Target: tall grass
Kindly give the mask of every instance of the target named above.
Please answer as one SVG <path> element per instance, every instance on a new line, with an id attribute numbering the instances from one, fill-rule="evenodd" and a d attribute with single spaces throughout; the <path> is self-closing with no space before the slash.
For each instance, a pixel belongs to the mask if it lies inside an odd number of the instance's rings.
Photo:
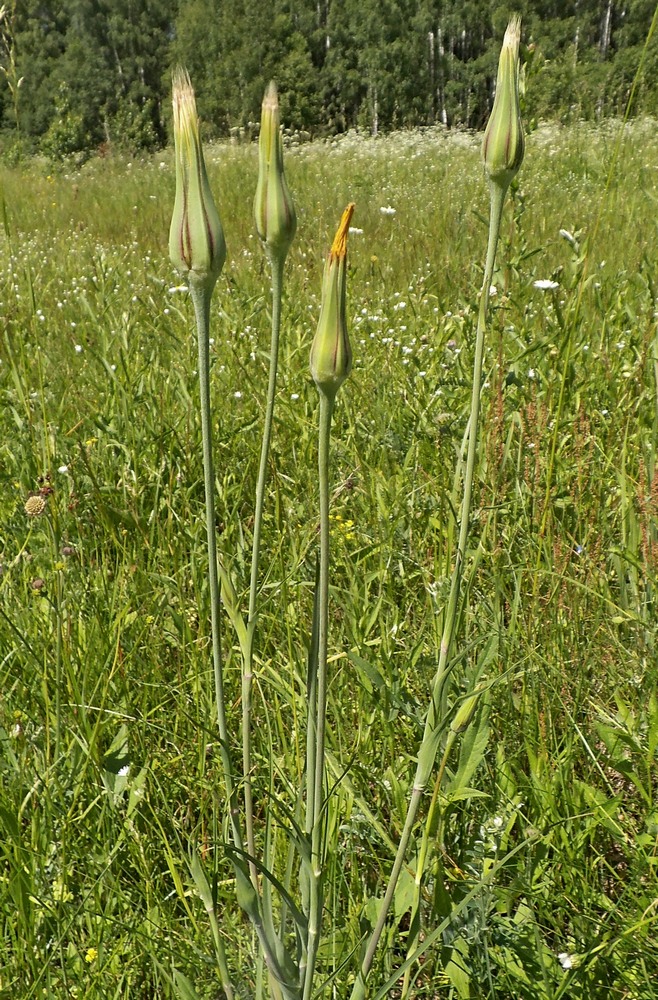
<path id="1" fill-rule="evenodd" d="M 217 936 L 232 943 L 230 972 L 249 997 L 255 970 L 250 932 L 232 902 L 231 869 L 219 845 L 226 826 L 210 672 L 201 448 L 191 307 L 165 257 L 174 182 L 169 153 L 144 162 L 96 161 L 69 175 L 36 164 L 1 174 L 7 221 L 1 247 L 0 628 L 0 996 L 172 997 L 175 968 L 206 998 L 217 996 L 216 947 L 204 904 L 218 913 Z M 620 126 L 541 128 L 530 136 L 522 174 L 506 209 L 485 364 L 487 381 L 469 560 L 477 564 L 461 625 L 465 641 L 449 695 L 456 701 L 480 672 L 490 681 L 490 742 L 446 762 L 449 776 L 472 767 L 472 795 L 442 802 L 441 822 L 428 830 L 431 863 L 421 903 L 425 951 L 409 972 L 411 997 L 654 997 L 656 993 L 656 772 L 655 623 L 658 395 L 656 376 L 656 179 L 658 148 L 653 121 L 626 126 L 615 172 L 602 195 Z M 344 972 L 372 924 L 404 818 L 456 544 L 453 474 L 468 411 L 487 201 L 476 136 L 428 131 L 374 141 L 355 136 L 287 151 L 287 172 L 300 220 L 287 276 L 277 405 L 262 542 L 263 592 L 252 703 L 257 807 L 301 786 L 305 740 L 301 716 L 317 542 L 316 393 L 307 370 L 326 240 L 347 200 L 359 204 L 350 246 L 350 310 L 355 369 L 335 408 L 328 762 L 334 786 L 327 810 L 326 938 L 318 959 L 330 995 L 345 996 Z M 251 227 L 256 150 L 218 145 L 208 152 L 230 256 L 214 303 L 211 390 L 223 427 L 215 452 L 218 520 L 234 577 L 248 594 L 251 532 L 269 343 L 267 269 Z M 414 852 L 395 898 L 390 945 L 379 952 L 371 979 L 374 997 L 406 957 L 406 913 L 414 894 Z M 239 651 L 225 647 L 229 731 L 237 732 L 241 712 Z M 23 504 L 38 491 L 47 494 L 45 515 L 29 518 Z M 205 902 L 195 879 L 193 847 L 208 878 Z M 273 851 L 281 850 L 286 816 L 271 831 Z"/>

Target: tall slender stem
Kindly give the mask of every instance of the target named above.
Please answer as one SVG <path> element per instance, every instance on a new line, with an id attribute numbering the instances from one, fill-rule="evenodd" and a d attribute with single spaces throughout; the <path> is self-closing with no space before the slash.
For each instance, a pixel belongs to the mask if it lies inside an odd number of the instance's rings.
<path id="1" fill-rule="evenodd" d="M 423 878 L 430 840 L 434 824 L 434 816 L 436 811 L 444 773 L 453 743 L 455 734 L 451 730 L 442 756 L 434 784 L 434 788 L 418 854 L 417 866 L 414 890 L 414 899 L 412 907 L 411 930 L 407 943 L 407 958 L 414 952 L 419 940 L 421 927 L 420 922 L 422 888 Z M 406 1000 L 410 986 L 412 965 L 406 968 L 400 995 L 402 1000 Z"/>
<path id="2" fill-rule="evenodd" d="M 440 732 L 444 686 L 447 674 L 448 662 L 458 614 L 461 582 L 468 539 L 472 490 L 477 454 L 478 429 L 486 320 L 502 213 L 506 189 L 490 183 L 490 220 L 487 253 L 477 324 L 467 452 L 460 517 L 460 529 L 442 635 L 438 665 L 432 685 L 431 697 L 422 742 L 419 750 L 417 768 L 404 826 L 379 916 L 368 943 L 359 974 L 352 991 L 351 1000 L 364 1000 L 366 982 L 382 932 L 384 928 L 408 847 L 420 802 L 435 762 Z"/>
<path id="3" fill-rule="evenodd" d="M 322 874 L 324 825 L 322 815 L 324 790 L 327 688 L 328 613 L 330 542 L 329 505 L 329 458 L 331 425 L 335 396 L 320 389 L 319 445 L 318 456 L 320 510 L 320 561 L 318 583 L 318 633 L 315 729 L 314 771 L 307 774 L 307 827 L 311 835 L 311 849 L 309 911 L 307 950 L 303 987 L 303 1000 L 310 1000 L 319 943 L 323 900 Z M 309 718 L 314 710 L 309 704 Z"/>
<path id="4" fill-rule="evenodd" d="M 251 768 L 251 692 L 253 677 L 253 652 L 258 610 L 258 578 L 263 511 L 278 369 L 278 353 L 281 315 L 282 281 L 285 256 L 268 254 L 272 272 L 272 316 L 269 375 L 264 425 L 256 492 L 246 647 L 244 651 L 242 681 L 242 729 L 246 843 L 250 858 L 255 857 L 255 846 Z M 250 859 L 250 872 L 253 884 L 257 885 L 257 868 Z M 269 859 L 265 859 L 266 867 Z"/>
<path id="5" fill-rule="evenodd" d="M 210 598 L 213 668 L 216 706 L 220 743 L 220 754 L 227 794 L 232 838 L 236 848 L 243 850 L 243 840 L 238 818 L 239 814 L 237 806 L 226 717 L 221 646 L 221 621 L 215 520 L 214 469 L 212 450 L 212 430 L 210 412 L 209 341 L 210 304 L 211 292 L 190 282 L 190 290 L 195 312 L 198 338 L 198 359 L 203 456 Z"/>
<path id="6" fill-rule="evenodd" d="M 656 459 L 656 452 L 658 441 L 658 326 L 657 326 L 652 345 L 654 376 L 654 412 L 652 442 L 651 457 L 651 466 L 649 471 L 650 477 L 650 481 L 653 481 Z"/>
<path id="7" fill-rule="evenodd" d="M 319 615 L 319 563 L 316 567 L 315 591 L 311 640 L 308 657 L 307 690 L 306 768 L 305 773 L 305 832 L 308 845 L 311 841 L 314 825 L 314 783 L 317 747 L 317 675 Z M 300 877 L 301 904 L 304 912 L 308 915 L 310 894 L 310 865 L 302 858 Z M 304 952 L 300 965 L 301 977 L 303 983 L 306 966 L 306 953 Z"/>

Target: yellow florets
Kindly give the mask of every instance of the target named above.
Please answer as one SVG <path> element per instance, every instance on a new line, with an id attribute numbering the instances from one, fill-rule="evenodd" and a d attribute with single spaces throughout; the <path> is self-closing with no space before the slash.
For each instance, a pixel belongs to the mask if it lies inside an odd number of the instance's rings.
<path id="1" fill-rule="evenodd" d="M 341 514 L 329 514 L 330 519 L 334 524 L 335 528 L 340 532 L 346 541 L 350 541 L 354 540 L 355 536 L 354 528 L 355 524 L 352 519 L 344 519 Z"/>

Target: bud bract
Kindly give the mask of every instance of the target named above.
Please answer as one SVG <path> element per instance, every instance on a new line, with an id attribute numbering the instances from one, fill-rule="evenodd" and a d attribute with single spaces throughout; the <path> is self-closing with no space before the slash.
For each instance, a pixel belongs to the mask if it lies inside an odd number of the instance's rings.
<path id="1" fill-rule="evenodd" d="M 485 689 L 482 685 L 462 701 L 450 725 L 450 731 L 456 735 L 465 731 L 471 723 L 479 704 L 480 699 Z"/>
<path id="2" fill-rule="evenodd" d="M 256 229 L 268 252 L 277 256 L 285 257 L 294 237 L 296 228 L 296 217 L 294 205 L 284 176 L 283 154 L 278 97 L 275 84 L 271 82 L 266 92 L 262 106 L 261 128 L 259 138 L 259 173 L 254 205 Z"/>
<path id="3" fill-rule="evenodd" d="M 504 38 L 499 60 L 496 88 L 493 108 L 485 132 L 482 151 L 485 168 L 492 183 L 506 189 L 522 164 L 524 153 L 524 139 L 519 106 L 519 51 L 521 20 L 516 14 L 510 20 Z"/>
<path id="4" fill-rule="evenodd" d="M 319 390 L 332 399 L 352 369 L 352 353 L 347 330 L 346 309 L 347 234 L 355 205 L 350 203 L 344 212 L 325 265 L 322 288 L 321 310 L 317 329 L 310 352 L 310 367 L 313 378 Z"/>
<path id="5" fill-rule="evenodd" d="M 226 250 L 223 231 L 208 180 L 200 138 L 200 132 L 194 92 L 187 72 L 179 68 L 175 71 L 173 81 L 173 116 L 175 151 L 176 189 L 174 210 L 170 229 L 169 250 L 172 263 L 185 274 L 191 283 L 211 291 L 224 265 Z"/>

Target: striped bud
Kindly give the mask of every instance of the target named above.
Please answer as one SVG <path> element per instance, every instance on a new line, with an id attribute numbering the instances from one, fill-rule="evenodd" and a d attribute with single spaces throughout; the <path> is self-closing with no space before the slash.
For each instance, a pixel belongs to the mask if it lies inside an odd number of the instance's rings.
<path id="1" fill-rule="evenodd" d="M 262 106 L 261 128 L 259 138 L 259 175 L 254 204 L 254 213 L 257 232 L 269 253 L 284 258 L 294 238 L 296 227 L 296 217 L 294 205 L 285 179 L 283 163 L 283 147 L 281 135 L 278 95 L 275 84 L 271 82 L 266 92 Z"/>
<path id="2" fill-rule="evenodd" d="M 521 165 L 524 155 L 524 139 L 519 106 L 519 50 L 521 23 L 520 16 L 514 15 L 508 24 L 500 54 L 494 103 L 491 115 L 485 131 L 482 150 L 484 165 L 491 182 L 506 190 Z"/>
<path id="3" fill-rule="evenodd" d="M 476 712 L 481 696 L 486 689 L 484 686 L 480 686 L 471 694 L 467 696 L 461 702 L 454 717 L 451 722 L 450 727 L 450 731 L 456 735 L 465 731 L 469 726 Z"/>
<path id="4" fill-rule="evenodd" d="M 322 288 L 321 310 L 317 329 L 310 352 L 310 367 L 313 378 L 319 390 L 333 399 L 338 390 L 351 371 L 352 363 L 352 353 L 346 324 L 346 296 L 347 240 L 350 221 L 354 210 L 354 204 L 349 204 L 343 214 L 325 265 Z"/>
<path id="5" fill-rule="evenodd" d="M 226 250 L 222 227 L 209 185 L 203 154 L 194 92 L 187 72 L 180 68 L 175 71 L 173 81 L 173 111 L 176 182 L 175 205 L 170 229 L 169 248 L 171 261 L 192 283 L 211 292 L 224 265 Z"/>

